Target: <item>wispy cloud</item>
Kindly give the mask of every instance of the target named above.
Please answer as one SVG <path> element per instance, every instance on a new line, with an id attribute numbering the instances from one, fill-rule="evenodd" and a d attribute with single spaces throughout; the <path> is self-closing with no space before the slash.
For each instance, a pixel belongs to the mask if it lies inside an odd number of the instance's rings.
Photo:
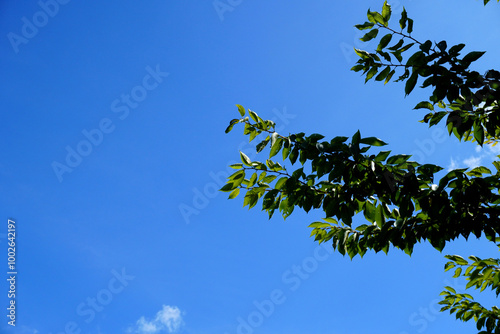
<path id="1" fill-rule="evenodd" d="M 484 145 L 482 149 L 479 145 L 475 149 L 476 154 L 471 155 L 469 158 L 463 159 L 454 159 L 453 156 L 450 160 L 450 163 L 448 167 L 448 171 L 459 168 L 466 168 L 472 169 L 479 166 L 488 164 L 495 160 L 498 160 L 500 153 L 500 145 L 493 146 L 491 145 Z"/>
<path id="2" fill-rule="evenodd" d="M 476 167 L 480 166 L 483 158 L 483 156 L 472 156 L 467 159 L 463 160 L 463 162 L 465 165 L 467 167 L 471 169 Z"/>
<path id="3" fill-rule="evenodd" d="M 458 163 L 452 158 L 450 158 L 450 163 L 448 167 L 448 171 L 450 171 L 458 168 Z"/>
<path id="4" fill-rule="evenodd" d="M 129 333 L 144 334 L 167 333 L 174 333 L 178 331 L 181 327 L 183 323 L 182 315 L 180 310 L 178 307 L 174 306 L 163 305 L 162 309 L 157 313 L 154 319 L 148 321 L 143 315 L 136 323 L 136 325 L 128 330 Z"/>

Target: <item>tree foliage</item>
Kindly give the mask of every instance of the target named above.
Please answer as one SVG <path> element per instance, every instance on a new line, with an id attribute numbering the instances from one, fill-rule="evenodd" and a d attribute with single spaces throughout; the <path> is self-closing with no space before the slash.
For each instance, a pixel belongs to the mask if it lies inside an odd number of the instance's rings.
<path id="1" fill-rule="evenodd" d="M 232 119 L 225 133 L 229 132 L 237 125 L 242 125 L 250 141 L 264 138 L 256 145 L 257 153 L 269 148 L 269 155 L 265 162 L 253 161 L 240 151 L 241 163 L 230 166 L 235 170 L 221 190 L 229 193 L 229 198 L 235 198 L 243 191 L 243 205 L 253 209 L 259 202 L 271 218 L 277 209 L 284 218 L 290 216 L 297 207 L 307 212 L 313 209 L 324 211 L 325 219 L 310 224 L 311 234 L 319 243 L 330 242 L 337 251 L 352 258 L 357 255 L 362 257 L 367 251 L 388 252 L 391 247 L 402 250 L 410 256 L 417 242 L 429 241 L 440 252 L 447 243 L 460 237 L 467 239 L 472 235 L 496 243 L 500 248 L 500 160 L 493 162 L 495 170 L 482 167 L 452 170 L 438 179 L 437 174 L 444 168 L 431 164 L 421 164 L 412 160 L 410 155 L 394 155 L 378 148 L 388 145 L 377 137 L 363 137 L 358 130 L 351 138 L 338 136 L 326 141 L 324 135 L 299 133 L 287 135 L 276 133 L 274 122 L 262 119 L 254 112 L 237 105 L 240 118 Z M 493 69 L 481 74 L 470 67 L 485 53 L 477 51 L 462 54 L 465 44 L 448 46 L 446 41 L 420 41 L 412 37 L 414 23 L 404 8 L 398 19 L 393 19 L 391 7 L 385 1 L 381 12 L 368 10 L 366 22 L 355 27 L 366 32 L 361 40 L 365 42 L 377 39 L 377 46 L 374 51 L 354 50 L 360 58 L 352 70 L 363 74 L 366 82 L 373 80 L 382 82 L 399 81 L 404 83 L 406 95 L 410 94 L 420 81 L 422 88 L 429 87 L 432 92 L 428 99 L 417 104 L 414 109 L 427 110 L 421 122 L 426 123 L 431 127 L 443 124 L 450 134 L 462 141 L 473 141 L 479 145 L 496 144 L 500 137 L 500 72 Z M 500 310 L 495 307 L 488 309 L 476 302 L 470 294 L 457 294 L 453 288 L 447 286 L 443 292 L 442 311 L 448 310 L 464 321 L 474 320 L 480 333 L 500 333 Z M 498 297 L 500 291 L 500 259 L 480 259 L 474 256 L 469 257 L 470 262 L 457 255 L 448 255 L 445 270 L 455 269 L 454 277 L 464 276 L 468 281 L 467 289 L 493 289 Z M 365 223 L 355 224 L 352 217 L 363 215 Z M 275 161 L 278 154 L 283 162 Z"/>

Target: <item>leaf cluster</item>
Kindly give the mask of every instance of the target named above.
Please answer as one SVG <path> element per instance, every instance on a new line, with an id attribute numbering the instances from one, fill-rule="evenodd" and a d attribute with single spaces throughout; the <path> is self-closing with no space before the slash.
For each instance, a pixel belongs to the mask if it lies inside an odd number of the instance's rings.
<path id="1" fill-rule="evenodd" d="M 479 302 L 475 301 L 473 296 L 465 293 L 461 294 L 456 292 L 454 288 L 447 286 L 441 294 L 444 298 L 440 303 L 442 306 L 441 311 L 449 310 L 450 314 L 455 313 L 457 319 L 464 321 L 475 320 L 477 329 L 483 334 L 496 333 L 500 333 L 500 309 L 494 306 L 490 310 L 482 306 Z M 455 268 L 453 277 L 457 278 L 461 276 L 465 277 L 467 281 L 466 289 L 474 288 L 483 291 L 488 287 L 498 295 L 500 294 L 500 259 L 482 259 L 475 256 L 469 256 L 470 263 L 462 257 L 457 255 L 447 255 L 446 258 L 452 261 L 445 263 L 445 271 Z"/>
<path id="2" fill-rule="evenodd" d="M 470 170 L 456 169 L 438 177 L 443 168 L 432 164 L 423 164 L 410 160 L 411 156 L 379 149 L 388 144 L 376 137 L 362 137 L 359 130 L 352 137 L 337 136 L 327 141 L 324 135 L 299 133 L 286 135 L 277 133 L 274 122 L 262 119 L 254 112 L 237 104 L 240 118 L 232 119 L 225 132 L 230 133 L 236 124 L 244 125 L 243 133 L 252 141 L 262 134 L 265 138 L 255 145 L 258 153 L 268 149 L 268 157 L 263 161 L 254 161 L 240 151 L 241 162 L 230 166 L 235 170 L 221 190 L 229 193 L 230 200 L 243 194 L 243 205 L 252 208 L 260 204 L 270 219 L 277 210 L 286 219 L 298 208 L 308 212 L 314 209 L 324 212 L 324 218 L 309 225 L 312 237 L 320 243 L 330 242 L 338 252 L 351 258 L 357 255 L 362 257 L 368 250 L 388 252 L 391 247 L 411 255 L 416 243 L 426 241 L 441 252 L 447 243 L 457 238 L 481 237 L 500 245 L 500 161 L 493 161 L 494 171 L 482 166 Z M 355 27 L 366 32 L 360 40 L 364 42 L 378 40 L 377 47 L 371 52 L 355 49 L 359 59 L 352 70 L 365 76 L 365 83 L 371 80 L 387 83 L 392 80 L 404 83 L 405 95 L 410 94 L 421 81 L 420 88 L 431 88 L 430 98 L 417 104 L 414 109 L 427 111 L 421 122 L 435 127 L 444 120 L 448 133 L 460 140 L 473 141 L 480 145 L 497 143 L 500 136 L 500 72 L 492 69 L 483 74 L 471 69 L 485 52 L 474 51 L 462 54 L 466 44 L 459 44 L 449 47 L 446 41 L 434 42 L 430 40 L 422 42 L 412 36 L 415 24 L 404 8 L 397 19 L 397 27 L 393 27 L 393 12 L 386 0 L 380 12 L 368 10 L 366 22 Z M 443 292 L 442 311 L 448 310 L 464 321 L 474 320 L 480 333 L 500 333 L 500 315 L 498 307 L 485 308 L 469 294 L 461 294 L 449 287 Z M 468 282 L 466 287 L 483 290 L 490 288 L 498 296 L 500 292 L 500 259 L 481 259 L 474 256 L 469 257 L 470 262 L 457 255 L 448 255 L 445 270 L 455 269 L 454 277 L 463 276 Z M 363 218 L 363 224 L 354 219 L 355 215 Z"/>
<path id="3" fill-rule="evenodd" d="M 445 118 L 448 131 L 461 140 L 476 140 L 481 146 L 485 142 L 494 142 L 500 135 L 500 72 L 492 69 L 483 75 L 469 68 L 486 52 L 472 51 L 461 57 L 465 44 L 460 44 L 449 47 L 446 41 L 434 42 L 430 40 L 422 42 L 412 37 L 413 22 L 403 8 L 398 28 L 391 28 L 388 23 L 391 16 L 391 7 L 385 2 L 381 13 L 368 11 L 368 21 L 355 27 L 361 30 L 369 30 L 360 40 L 367 42 L 379 36 L 380 30 L 384 32 L 374 52 L 355 49 L 356 53 L 360 58 L 351 70 L 364 73 L 366 83 L 372 78 L 387 83 L 397 74 L 397 81 L 404 82 L 406 96 L 413 91 L 419 80 L 422 80 L 421 88 L 431 87 L 432 91 L 428 101 L 421 101 L 414 109 L 427 109 L 431 111 L 421 120 L 433 127 Z"/>
<path id="4" fill-rule="evenodd" d="M 492 239 L 500 235 L 500 197 L 497 192 L 500 187 L 500 162 L 494 175 L 487 167 L 479 167 L 467 172 L 463 170 L 454 170 L 445 175 L 435 184 L 435 174 L 443 169 L 438 166 L 410 161 L 410 155 L 391 155 L 391 151 L 380 151 L 375 154 L 370 153 L 370 148 L 385 146 L 385 142 L 375 137 L 362 137 L 358 130 L 348 143 L 348 137 L 337 136 L 326 142 L 323 135 L 299 133 L 283 136 L 272 130 L 260 130 L 267 123 L 255 114 L 251 118 L 243 117 L 236 123 L 243 123 L 246 134 L 252 138 L 264 131 L 269 135 L 256 146 L 258 152 L 269 146 L 269 158 L 263 162 L 250 160 L 244 153 L 240 151 L 241 163 L 232 165 L 237 171 L 230 176 L 221 191 L 230 192 L 229 198 L 235 198 L 244 190 L 244 206 L 253 207 L 262 199 L 262 208 L 272 217 L 276 210 L 280 211 L 284 218 L 288 217 L 296 207 L 308 212 L 312 209 L 322 210 L 325 214 L 325 222 L 317 222 L 310 225 L 315 240 L 322 242 L 331 241 L 341 254 L 348 254 L 351 258 L 358 254 L 362 256 L 368 250 L 387 252 L 392 245 L 411 255 L 415 243 L 427 240 L 437 249 L 441 251 L 447 242 L 462 236 L 467 239 L 471 234 L 479 238 L 483 233 Z M 368 224 L 353 226 L 353 217 L 359 214 L 363 215 Z M 300 165 L 292 172 L 287 171 L 286 164 L 293 167 L 296 163 Z M 281 152 L 283 163 L 271 159 Z M 245 109 L 238 105 L 240 111 Z"/>

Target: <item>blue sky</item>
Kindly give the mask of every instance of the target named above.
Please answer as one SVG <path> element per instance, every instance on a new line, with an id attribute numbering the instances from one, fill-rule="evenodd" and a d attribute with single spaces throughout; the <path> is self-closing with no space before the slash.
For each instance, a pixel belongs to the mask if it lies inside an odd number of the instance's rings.
<path id="1" fill-rule="evenodd" d="M 0 7 L 2 93 L 0 182 L 1 252 L 7 255 L 7 218 L 16 219 L 17 304 L 15 329 L 7 324 L 7 280 L 0 281 L 1 333 L 81 333 L 90 334 L 153 333 L 226 334 L 241 333 L 310 333 L 333 334 L 382 333 L 469 333 L 475 325 L 458 323 L 451 316 L 436 312 L 439 294 L 445 284 L 460 289 L 464 284 L 443 273 L 444 253 L 497 257 L 497 248 L 476 240 L 453 242 L 441 254 L 427 244 L 419 244 L 411 258 L 396 250 L 385 254 L 370 254 L 352 261 L 314 243 L 306 225 L 323 216 L 318 212 L 307 215 L 297 212 L 285 221 L 278 215 L 269 221 L 264 211 L 242 209 L 242 199 L 227 201 L 227 194 L 216 192 L 227 173 L 227 165 L 239 158 L 238 150 L 253 152 L 239 128 L 224 135 L 229 120 L 238 116 L 235 104 L 241 104 L 276 122 L 281 133 L 303 132 L 350 136 L 360 129 L 362 136 L 377 136 L 389 143 L 394 153 L 413 153 L 419 161 L 454 168 L 480 164 L 488 166 L 497 152 L 489 147 L 479 151 L 471 144 L 459 145 L 439 128 L 429 129 L 418 121 L 424 114 L 411 109 L 428 95 L 420 90 L 404 99 L 403 85 L 367 83 L 350 69 L 356 61 L 352 47 L 363 47 L 353 25 L 364 22 L 367 8 L 380 9 L 382 1 L 313 1 L 309 2 L 224 0 L 217 1 L 109 1 L 89 4 L 82 1 L 45 0 L 37 1 L 2 1 Z M 409 16 L 415 20 L 415 38 L 468 44 L 464 51 L 488 50 L 477 64 L 479 71 L 499 67 L 499 7 L 495 2 L 483 8 L 481 1 L 463 0 L 440 2 L 404 1 Z M 391 1 L 396 16 L 403 3 Z"/>

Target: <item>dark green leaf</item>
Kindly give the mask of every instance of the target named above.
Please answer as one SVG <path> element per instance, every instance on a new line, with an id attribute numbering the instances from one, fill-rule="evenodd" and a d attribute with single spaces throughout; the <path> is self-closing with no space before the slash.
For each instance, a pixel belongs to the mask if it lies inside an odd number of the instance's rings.
<path id="1" fill-rule="evenodd" d="M 477 60 L 483 55 L 486 53 L 484 52 L 473 51 L 473 52 L 468 53 L 463 59 L 463 61 L 469 63 L 473 62 Z"/>
<path id="2" fill-rule="evenodd" d="M 416 109 L 424 109 L 434 110 L 434 109 L 433 105 L 429 102 L 427 101 L 423 101 L 419 103 L 413 108 Z"/>
<path id="3" fill-rule="evenodd" d="M 371 40 L 377 36 L 379 31 L 378 29 L 372 29 L 361 38 L 360 39 L 361 41 L 366 42 Z"/>
<path id="4" fill-rule="evenodd" d="M 253 120 L 258 123 L 259 122 L 259 118 L 257 114 L 254 112 L 250 110 L 249 109 L 249 114 L 252 119 Z"/>
<path id="5" fill-rule="evenodd" d="M 454 57 L 458 56 L 460 51 L 465 47 L 465 44 L 459 44 L 450 48 L 448 52 L 449 52 L 450 55 Z"/>
<path id="6" fill-rule="evenodd" d="M 389 74 L 391 70 L 390 66 L 387 66 L 385 69 L 376 76 L 375 81 L 382 81 L 386 79 Z"/>
<path id="7" fill-rule="evenodd" d="M 374 146 L 384 146 L 388 144 L 384 142 L 378 138 L 374 137 L 369 137 L 361 139 L 360 139 L 359 143 Z"/>
<path id="8" fill-rule="evenodd" d="M 435 45 L 440 49 L 441 53 L 442 52 L 446 51 L 447 47 L 447 42 L 443 40 L 443 41 L 440 42 Z"/>
<path id="9" fill-rule="evenodd" d="M 400 164 L 405 162 L 412 156 L 410 155 L 406 155 L 400 154 L 402 155 L 395 155 L 388 158 L 386 163 L 389 164 Z"/>
<path id="10" fill-rule="evenodd" d="M 477 121 L 475 121 L 473 126 L 474 132 L 474 137 L 478 144 L 482 146 L 484 142 L 485 132 L 484 134 L 484 129 L 481 123 Z"/>
<path id="11" fill-rule="evenodd" d="M 408 95 L 409 95 L 414 88 L 417 82 L 418 76 L 419 75 L 415 72 L 414 71 L 407 81 L 405 87 L 405 94 Z"/>
<path id="12" fill-rule="evenodd" d="M 370 29 L 374 26 L 374 23 L 370 22 L 366 22 L 363 24 L 359 24 L 354 26 L 359 30 L 363 30 Z"/>
<path id="13" fill-rule="evenodd" d="M 429 40 L 427 40 L 427 41 L 420 45 L 420 49 L 424 52 L 428 54 L 430 50 L 430 49 L 432 46 L 432 42 Z"/>
<path id="14" fill-rule="evenodd" d="M 366 76 L 365 83 L 369 81 L 378 71 L 378 67 L 375 67 L 375 66 L 371 68 L 368 72 Z"/>
<path id="15" fill-rule="evenodd" d="M 385 80 L 384 84 L 386 84 L 390 81 L 392 77 L 395 73 L 395 70 L 392 70 L 388 75 Z"/>
<path id="16" fill-rule="evenodd" d="M 413 21 L 412 19 L 409 19 L 407 20 L 408 24 L 407 31 L 410 35 L 412 33 L 413 29 Z"/>
<path id="17" fill-rule="evenodd" d="M 381 39 L 377 48 L 377 51 L 382 51 L 390 42 L 392 38 L 392 34 L 390 33 L 385 35 L 381 38 Z"/>
<path id="18" fill-rule="evenodd" d="M 380 162 L 385 161 L 391 152 L 392 151 L 380 151 L 382 152 L 378 153 L 374 160 L 376 162 Z"/>
<path id="19" fill-rule="evenodd" d="M 402 30 L 405 29 L 407 23 L 408 17 L 407 18 L 407 13 L 404 7 L 403 6 L 403 10 L 401 15 L 401 19 L 399 20 L 400 26 Z"/>
<path id="20" fill-rule="evenodd" d="M 398 50 L 404 43 L 404 39 L 400 39 L 398 42 L 398 43 L 393 46 L 388 48 L 389 50 L 394 51 Z"/>

